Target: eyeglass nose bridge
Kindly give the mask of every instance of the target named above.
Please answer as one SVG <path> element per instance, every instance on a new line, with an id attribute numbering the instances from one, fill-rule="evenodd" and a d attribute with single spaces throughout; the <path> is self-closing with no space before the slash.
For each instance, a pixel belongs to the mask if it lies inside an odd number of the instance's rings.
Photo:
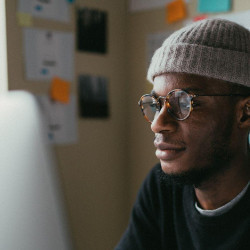
<path id="1" fill-rule="evenodd" d="M 159 115 L 163 107 L 166 106 L 167 110 L 167 114 L 168 112 L 173 118 L 173 115 L 170 110 L 169 95 L 165 96 L 160 96 L 156 98 L 158 105 L 159 109 L 158 107 L 158 113 L 155 114 L 155 118 L 157 118 Z"/>
<path id="2" fill-rule="evenodd" d="M 168 99 L 169 101 L 169 96 L 168 95 L 166 96 L 159 96 L 157 99 L 158 104 L 159 104 L 160 109 L 159 112 L 161 110 L 164 105 L 166 105 L 169 110 L 170 105 Z"/>

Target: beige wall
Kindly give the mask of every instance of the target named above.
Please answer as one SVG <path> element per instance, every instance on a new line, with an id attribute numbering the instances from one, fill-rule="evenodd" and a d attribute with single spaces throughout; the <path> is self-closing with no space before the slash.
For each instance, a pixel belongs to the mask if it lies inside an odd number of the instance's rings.
<path id="1" fill-rule="evenodd" d="M 101 55 L 75 52 L 75 80 L 72 84 L 71 91 L 77 94 L 77 75 L 85 73 L 104 76 L 109 79 L 109 91 L 111 115 L 108 120 L 78 119 L 79 138 L 77 145 L 55 146 L 55 151 L 58 161 L 58 167 L 62 182 L 75 249 L 80 250 L 104 250 L 113 248 L 126 226 L 130 210 L 138 189 L 147 172 L 157 161 L 154 155 L 153 138 L 150 127 L 143 119 L 137 104 L 138 100 L 145 90 L 146 62 L 146 38 L 148 33 L 158 32 L 166 30 L 174 30 L 182 27 L 183 21 L 169 26 L 165 22 L 165 9 L 160 9 L 134 13 L 127 13 L 127 0 L 77 0 L 71 8 L 71 23 L 65 25 L 57 22 L 34 19 L 34 27 L 75 32 L 75 6 L 95 7 L 101 10 L 105 10 L 109 13 L 108 20 L 109 31 L 108 40 L 108 55 Z M 49 83 L 28 81 L 25 79 L 22 47 L 22 28 L 18 25 L 16 20 L 17 0 L 6 0 L 7 22 L 8 62 L 9 89 L 25 89 L 35 93 L 48 93 Z M 233 0 L 233 11 L 250 9 L 250 2 L 246 0 Z M 189 0 L 188 19 L 196 15 L 197 0 Z"/>

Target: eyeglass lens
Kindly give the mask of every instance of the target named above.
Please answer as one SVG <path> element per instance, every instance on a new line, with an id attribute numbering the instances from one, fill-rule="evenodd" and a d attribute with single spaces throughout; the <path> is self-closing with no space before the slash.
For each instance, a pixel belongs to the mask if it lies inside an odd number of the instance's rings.
<path id="1" fill-rule="evenodd" d="M 169 104 L 168 111 L 172 116 L 178 120 L 182 120 L 186 119 L 189 115 L 191 111 L 191 102 L 192 98 L 189 94 L 182 90 L 174 90 L 170 92 L 166 98 L 166 100 Z M 144 95 L 141 99 L 140 104 L 141 108 L 146 119 L 150 122 L 152 122 L 161 110 L 160 100 L 159 99 L 159 103 L 156 98 L 150 95 Z M 158 98 L 162 100 L 162 97 Z"/>

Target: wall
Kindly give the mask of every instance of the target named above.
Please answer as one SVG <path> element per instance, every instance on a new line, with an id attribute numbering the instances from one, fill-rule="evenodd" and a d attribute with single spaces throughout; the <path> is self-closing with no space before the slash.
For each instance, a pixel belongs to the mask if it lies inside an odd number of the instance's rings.
<path id="1" fill-rule="evenodd" d="M 128 194 L 125 185 L 127 181 L 126 160 L 127 143 L 126 138 L 126 125 L 128 121 L 126 117 L 126 100 L 127 87 L 125 69 L 125 31 L 126 9 L 124 0 L 105 0 L 101 1 L 85 0 L 77 0 L 71 9 L 71 23 L 67 24 L 34 18 L 34 27 L 56 30 L 69 31 L 75 32 L 75 14 L 76 6 L 91 7 L 103 10 L 108 12 L 108 55 L 75 52 L 75 80 L 72 84 L 71 89 L 72 93 L 77 93 L 77 78 L 79 74 L 85 73 L 103 76 L 109 79 L 110 118 L 105 120 L 101 119 L 78 119 L 78 144 L 54 146 L 58 161 L 58 166 L 63 186 L 75 249 L 99 250 L 112 249 L 118 240 L 127 222 L 124 214 L 127 214 Z M 17 0 L 6 0 L 7 21 L 8 61 L 9 89 L 24 89 L 36 93 L 48 93 L 50 83 L 29 81 L 25 79 L 23 59 L 22 29 L 16 22 Z"/>
<path id="2" fill-rule="evenodd" d="M 145 88 L 147 67 L 146 62 L 146 39 L 148 34 L 168 30 L 173 31 L 184 26 L 182 21 L 168 26 L 165 22 L 165 8 L 133 13 L 127 12 L 127 0 L 77 0 L 71 9 L 72 23 L 65 25 L 60 23 L 35 19 L 34 27 L 48 28 L 66 31 L 75 31 L 75 6 L 82 6 L 95 7 L 109 12 L 109 43 L 108 54 L 104 56 L 93 54 L 75 52 L 75 80 L 72 85 L 72 92 L 76 94 L 76 79 L 79 74 L 86 73 L 105 76 L 109 79 L 109 90 L 111 113 L 111 117 L 107 120 L 78 119 L 79 140 L 77 144 L 62 146 L 55 146 L 55 150 L 58 160 L 58 167 L 61 177 L 69 216 L 69 220 L 76 249 L 99 250 L 112 249 L 120 237 L 127 224 L 129 213 L 136 196 L 140 184 L 149 170 L 157 161 L 154 154 L 153 139 L 149 124 L 144 121 L 137 103 L 141 95 L 145 93 Z M 9 89 L 25 89 L 35 93 L 47 93 L 50 84 L 40 82 L 25 81 L 22 48 L 22 28 L 17 25 L 16 16 L 17 0 L 6 0 L 7 20 L 8 60 Z M 246 0 L 233 0 L 233 12 L 250 9 L 250 2 Z M 188 18 L 194 17 L 197 13 L 197 0 L 188 0 Z"/>

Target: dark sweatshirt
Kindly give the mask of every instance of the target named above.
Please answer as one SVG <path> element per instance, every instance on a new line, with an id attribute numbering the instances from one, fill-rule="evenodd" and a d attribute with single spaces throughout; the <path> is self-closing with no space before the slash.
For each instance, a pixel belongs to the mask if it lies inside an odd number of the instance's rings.
<path id="1" fill-rule="evenodd" d="M 145 180 L 138 194 L 137 200 L 134 205 L 128 227 L 115 250 L 159 250 L 164 249 L 173 250 L 177 249 L 190 250 L 230 250 L 236 250 L 246 249 L 250 250 L 250 187 L 237 204 L 224 214 L 217 216 L 209 216 L 201 215 L 195 207 L 195 196 L 193 186 L 186 186 L 182 187 L 178 185 L 168 184 L 161 184 L 160 179 L 161 166 L 159 164 L 154 167 Z"/>

